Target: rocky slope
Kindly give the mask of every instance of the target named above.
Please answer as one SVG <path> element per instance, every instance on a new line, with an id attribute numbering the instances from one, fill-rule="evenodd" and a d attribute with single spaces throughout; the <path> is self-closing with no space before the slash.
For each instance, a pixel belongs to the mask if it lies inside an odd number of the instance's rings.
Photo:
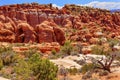
<path id="1" fill-rule="evenodd" d="M 30 4 L 18 4 L 10 5 L 0 6 L 0 41 L 3 42 L 10 42 L 31 43 L 35 42 L 40 43 L 46 42 L 50 43 L 53 42 L 57 42 L 62 45 L 63 45 L 66 40 L 72 40 L 72 41 L 85 43 L 88 45 L 97 43 L 101 38 L 103 42 L 108 38 L 120 38 L 120 13 L 118 12 L 114 13 L 110 13 L 110 11 L 100 9 L 96 9 L 88 7 L 84 7 L 71 4 L 72 5 L 66 5 L 61 9 L 54 7 L 50 4 L 43 5 L 36 3 L 32 3 Z"/>

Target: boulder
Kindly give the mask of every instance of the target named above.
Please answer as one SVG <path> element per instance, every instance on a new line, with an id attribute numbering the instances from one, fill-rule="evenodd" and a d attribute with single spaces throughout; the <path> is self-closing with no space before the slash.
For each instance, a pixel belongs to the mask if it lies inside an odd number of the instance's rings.
<path id="1" fill-rule="evenodd" d="M 3 24 L 5 21 L 5 16 L 4 15 L 0 15 L 0 20 Z"/>
<path id="2" fill-rule="evenodd" d="M 0 29 L 0 41 L 3 42 L 14 42 L 15 40 L 15 35 L 12 31 L 5 29 Z"/>
<path id="3" fill-rule="evenodd" d="M 88 33 L 84 35 L 86 36 L 85 37 L 86 41 L 88 41 L 92 38 L 92 34 Z"/>
<path id="4" fill-rule="evenodd" d="M 38 41 L 39 43 L 48 42 L 57 42 L 61 44 L 64 44 L 65 40 L 65 36 L 63 31 L 58 27 L 57 26 L 54 22 L 45 21 L 40 24 L 36 26 L 36 30 L 38 37 Z"/>
<path id="5" fill-rule="evenodd" d="M 26 43 L 31 42 L 35 42 L 36 40 L 36 35 L 34 34 L 36 34 L 33 27 L 32 27 L 27 23 L 19 23 L 17 27 L 17 31 L 16 35 L 17 33 L 16 38 L 17 38 L 16 41 L 19 42 L 25 42 Z"/>
<path id="6" fill-rule="evenodd" d="M 54 39 L 56 39 L 54 35 L 54 31 L 53 28 L 50 23 L 48 25 L 48 21 L 44 21 L 44 22 L 36 26 L 36 30 L 38 37 L 38 41 L 39 43 L 48 42 L 55 42 L 56 40 Z"/>
<path id="7" fill-rule="evenodd" d="M 4 25 L 1 21 L 0 23 L 0 28 L 1 30 L 4 26 Z"/>
<path id="8" fill-rule="evenodd" d="M 71 28 L 73 26 L 71 21 L 69 19 L 65 19 L 64 21 L 63 19 L 62 25 L 67 28 Z"/>
<path id="9" fill-rule="evenodd" d="M 61 28 L 57 27 L 53 27 L 54 33 L 55 33 L 56 41 L 59 42 L 62 46 L 65 42 L 65 34 Z"/>
<path id="10" fill-rule="evenodd" d="M 105 35 L 101 32 L 96 32 L 92 35 L 97 38 L 104 36 Z"/>

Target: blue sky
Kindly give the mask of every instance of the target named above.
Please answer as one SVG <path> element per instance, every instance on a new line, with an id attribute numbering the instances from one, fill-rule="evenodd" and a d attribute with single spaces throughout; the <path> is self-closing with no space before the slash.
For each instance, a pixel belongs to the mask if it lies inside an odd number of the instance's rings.
<path id="1" fill-rule="evenodd" d="M 63 6 L 65 4 L 79 4 L 85 6 L 83 5 L 88 6 L 89 6 L 101 8 L 108 9 L 118 9 L 119 8 L 120 10 L 120 0 L 0 0 L 0 5 L 15 4 L 19 3 L 18 4 L 22 3 L 26 3 L 37 2 L 41 4 L 46 4 L 50 3 L 54 4 L 58 6 Z"/>

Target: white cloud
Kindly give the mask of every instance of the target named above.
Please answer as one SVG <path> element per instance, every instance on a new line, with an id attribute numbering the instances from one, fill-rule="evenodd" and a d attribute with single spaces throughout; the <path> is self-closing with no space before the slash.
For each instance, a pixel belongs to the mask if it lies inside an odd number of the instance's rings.
<path id="1" fill-rule="evenodd" d="M 55 4 L 52 4 L 53 7 L 56 7 L 60 9 L 63 7 L 61 6 L 59 6 Z"/>
<path id="2" fill-rule="evenodd" d="M 120 2 L 104 2 L 95 1 L 85 4 L 75 4 L 77 5 L 86 6 L 98 8 L 105 9 L 110 9 L 108 10 L 115 9 L 120 9 Z M 60 9 L 64 6 L 55 5 L 57 4 L 53 4 L 52 3 L 53 7 L 58 7 Z"/>
<path id="3" fill-rule="evenodd" d="M 104 2 L 94 1 L 87 4 L 82 5 L 84 6 L 88 6 L 97 8 L 108 9 L 120 9 L 120 2 Z"/>

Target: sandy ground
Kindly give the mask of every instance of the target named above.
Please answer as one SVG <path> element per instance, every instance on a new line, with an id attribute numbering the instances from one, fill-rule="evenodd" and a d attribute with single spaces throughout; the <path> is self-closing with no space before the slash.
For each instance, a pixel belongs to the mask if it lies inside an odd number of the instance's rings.
<path id="1" fill-rule="evenodd" d="M 10 80 L 8 79 L 7 79 L 0 77 L 0 80 Z"/>

